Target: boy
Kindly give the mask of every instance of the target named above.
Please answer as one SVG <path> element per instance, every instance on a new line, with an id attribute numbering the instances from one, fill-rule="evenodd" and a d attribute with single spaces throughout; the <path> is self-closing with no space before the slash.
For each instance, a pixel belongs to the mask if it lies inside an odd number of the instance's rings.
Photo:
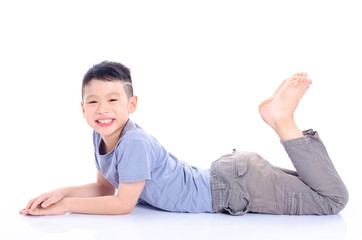
<path id="1" fill-rule="evenodd" d="M 297 171 L 283 169 L 273 166 L 256 153 L 246 152 L 234 152 L 223 156 L 211 164 L 210 170 L 201 170 L 180 161 L 160 145 L 157 140 L 148 134 L 138 125 L 129 119 L 129 115 L 137 109 L 137 96 L 133 95 L 132 83 L 129 69 L 120 63 L 104 61 L 88 70 L 83 79 L 82 90 L 82 111 L 87 122 L 94 130 L 93 136 L 97 173 L 97 182 L 81 186 L 60 188 L 32 199 L 20 213 L 32 215 L 54 215 L 69 212 L 92 214 L 129 214 L 138 201 L 167 211 L 196 213 L 205 212 L 228 212 L 233 215 L 241 215 L 249 212 L 275 214 L 315 214 L 319 215 L 339 213 L 348 202 L 348 191 L 335 169 L 317 132 L 311 130 L 301 131 L 294 122 L 293 116 L 295 109 L 312 82 L 305 73 L 298 73 L 283 81 L 271 97 L 260 104 L 259 111 L 263 120 L 275 130 Z"/>

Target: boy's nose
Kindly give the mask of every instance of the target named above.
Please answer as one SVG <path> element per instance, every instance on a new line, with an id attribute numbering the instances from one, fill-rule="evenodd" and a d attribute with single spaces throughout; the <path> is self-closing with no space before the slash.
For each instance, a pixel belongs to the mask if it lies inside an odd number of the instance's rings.
<path id="1" fill-rule="evenodd" d="M 100 114 L 108 113 L 109 112 L 109 108 L 108 108 L 107 104 L 102 103 L 100 104 L 99 105 L 99 106 L 97 110 L 97 113 Z"/>

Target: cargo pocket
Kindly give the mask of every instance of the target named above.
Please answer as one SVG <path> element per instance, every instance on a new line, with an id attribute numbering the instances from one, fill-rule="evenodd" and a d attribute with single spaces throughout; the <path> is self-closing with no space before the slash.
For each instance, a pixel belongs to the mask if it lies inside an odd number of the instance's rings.
<path id="1" fill-rule="evenodd" d="M 234 156 L 235 166 L 235 176 L 237 177 L 241 177 L 246 173 L 247 169 L 247 159 L 246 155 L 239 152 Z"/>
<path id="2" fill-rule="evenodd" d="M 247 156 L 242 152 L 237 152 L 233 154 L 232 159 L 234 171 L 234 177 L 229 181 L 232 181 L 231 188 L 229 193 L 229 197 L 228 206 L 225 210 L 229 212 L 230 214 L 235 215 L 243 215 L 248 212 L 249 212 L 248 208 L 249 202 L 249 194 L 245 190 L 243 186 L 243 180 L 241 179 L 247 171 Z"/>

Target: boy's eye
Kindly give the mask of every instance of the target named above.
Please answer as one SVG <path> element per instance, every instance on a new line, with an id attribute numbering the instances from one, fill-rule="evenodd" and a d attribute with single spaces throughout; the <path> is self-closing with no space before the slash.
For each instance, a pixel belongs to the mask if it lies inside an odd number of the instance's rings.
<path id="1" fill-rule="evenodd" d="M 92 104 L 97 103 L 96 101 L 89 101 L 88 104 Z"/>
<path id="2" fill-rule="evenodd" d="M 109 102 L 113 102 L 117 101 L 117 99 L 110 99 Z"/>

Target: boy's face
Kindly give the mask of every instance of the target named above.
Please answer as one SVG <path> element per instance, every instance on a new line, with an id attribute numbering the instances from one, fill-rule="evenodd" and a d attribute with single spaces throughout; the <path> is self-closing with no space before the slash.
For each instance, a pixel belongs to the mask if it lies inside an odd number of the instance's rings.
<path id="1" fill-rule="evenodd" d="M 91 127 L 101 135 L 104 140 L 108 139 L 118 139 L 124 127 L 128 120 L 129 114 L 134 112 L 137 107 L 137 99 L 136 95 L 128 99 L 123 86 L 123 82 L 119 81 L 105 81 L 96 79 L 92 79 L 84 88 L 83 102 L 81 103 L 84 117 L 89 125 Z"/>

